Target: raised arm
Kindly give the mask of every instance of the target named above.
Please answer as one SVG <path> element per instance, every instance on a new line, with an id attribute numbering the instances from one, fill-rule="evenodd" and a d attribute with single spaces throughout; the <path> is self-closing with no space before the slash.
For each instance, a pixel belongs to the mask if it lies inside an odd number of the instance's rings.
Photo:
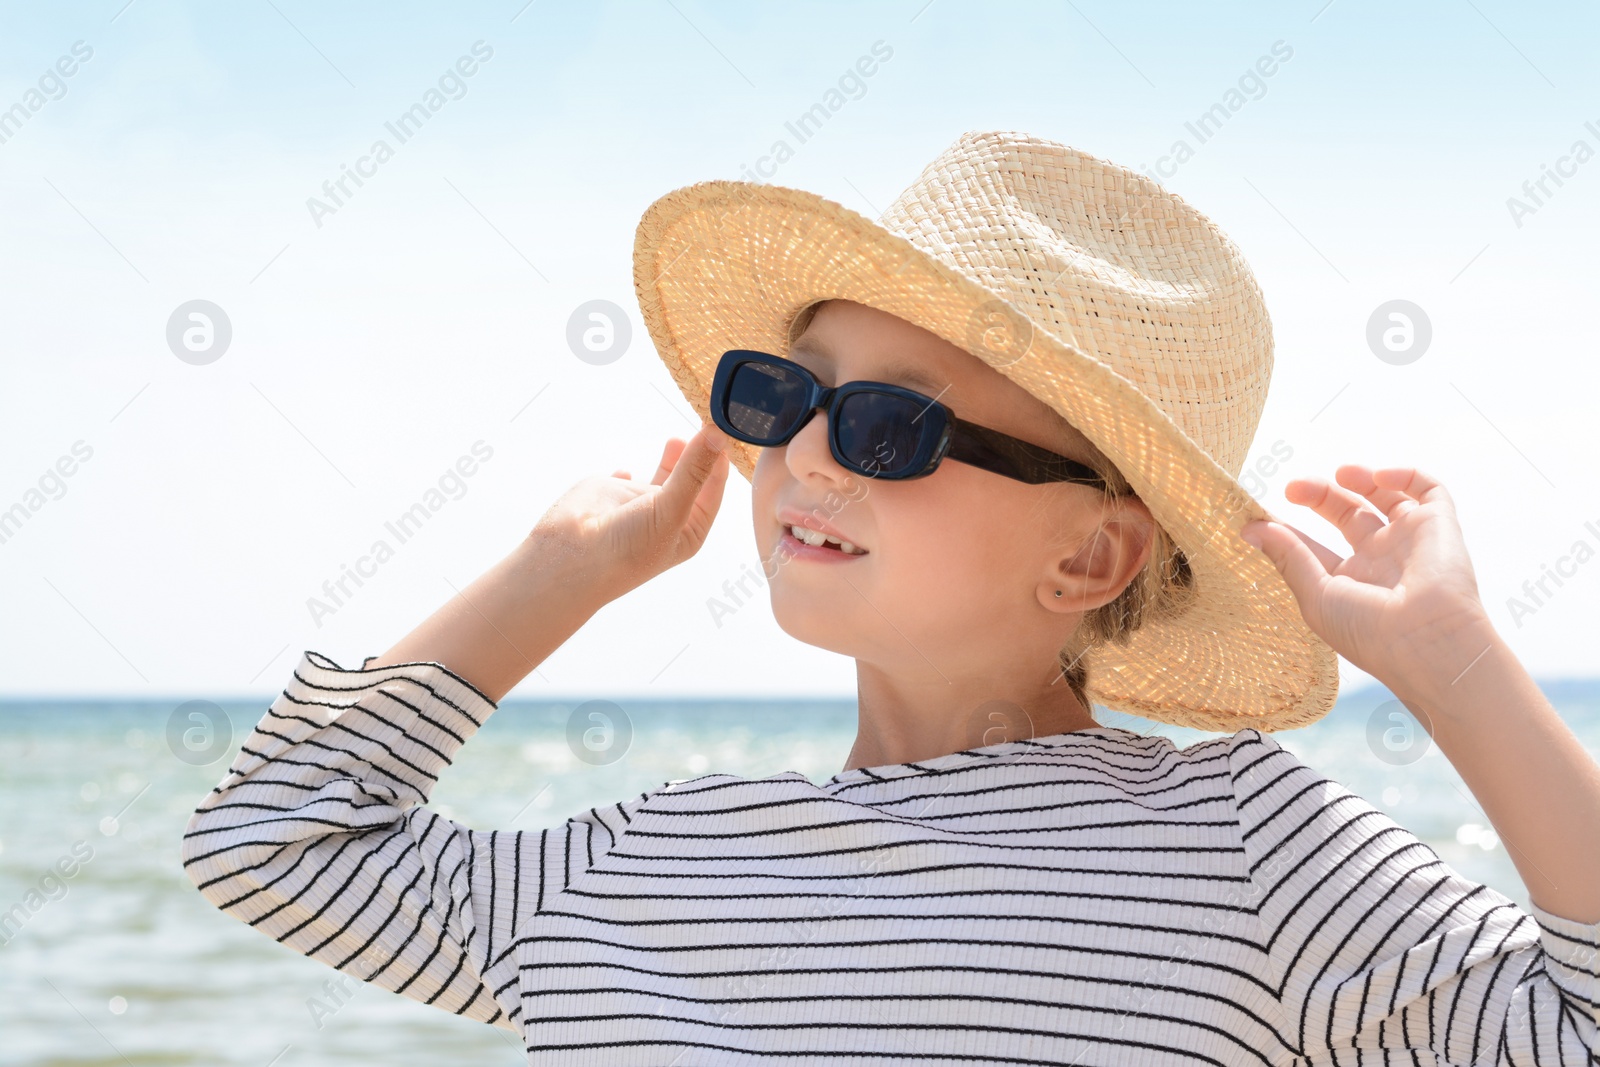
<path id="1" fill-rule="evenodd" d="M 486 700 L 497 704 L 511 689 L 583 626 L 610 597 L 599 582 L 582 570 L 581 557 L 570 542 L 552 530 L 537 529 L 512 551 L 380 656 L 370 657 L 363 666 L 373 668 L 411 662 L 431 662 L 448 665 L 455 674 L 469 681 Z"/>
<path id="2" fill-rule="evenodd" d="M 1409 708 L 1459 773 L 1510 852 L 1534 903 L 1580 926 L 1600 923 L 1600 769 L 1496 630 L 1481 599 L 1450 493 L 1437 480 L 1412 467 L 1371 469 L 1351 463 L 1337 468 L 1338 486 L 1316 477 L 1293 479 L 1284 492 L 1336 526 L 1353 548 L 1346 558 L 1278 520 L 1246 522 L 1240 535 L 1260 547 L 1291 587 L 1307 625 L 1349 661 L 1382 683 Z"/>
<path id="3" fill-rule="evenodd" d="M 1599 924 L 1575 922 L 1538 909 L 1528 914 L 1501 893 L 1463 877 L 1443 862 L 1433 849 L 1362 798 L 1306 766 L 1267 735 L 1243 729 L 1230 742 L 1229 763 L 1263 941 L 1283 1016 L 1280 1030 L 1299 1056 L 1314 1064 L 1357 1062 L 1337 1053 L 1355 1048 L 1382 1055 L 1408 1050 L 1425 1051 L 1447 1064 L 1541 1065 L 1591 1063 L 1600 1049 Z"/>
<path id="4" fill-rule="evenodd" d="M 1336 469 L 1337 485 L 1320 478 L 1293 479 L 1284 493 L 1334 525 L 1353 550 L 1346 558 L 1276 519 L 1246 522 L 1239 534 L 1261 548 L 1292 589 L 1307 625 L 1350 662 L 1374 676 L 1413 711 L 1479 801 L 1529 887 L 1531 915 L 1497 892 L 1459 877 L 1427 847 L 1370 805 L 1260 743 L 1241 771 L 1265 780 L 1241 785 L 1241 818 L 1252 822 L 1258 878 L 1286 848 L 1306 856 L 1283 877 L 1266 876 L 1276 901 L 1263 905 L 1268 932 L 1294 953 L 1283 958 L 1286 1004 L 1298 1005 L 1300 1038 L 1319 1047 L 1426 1048 L 1450 1063 L 1600 1063 L 1600 770 L 1496 632 L 1481 601 L 1451 496 L 1439 482 L 1413 467 L 1372 469 L 1349 463 Z"/>
<path id="5" fill-rule="evenodd" d="M 670 438 L 651 483 L 637 483 L 626 477 L 590 477 L 576 484 L 547 511 L 522 546 L 437 611 L 385 653 L 365 664 L 372 667 L 418 660 L 446 663 L 493 701 L 498 701 L 603 605 L 698 552 L 718 511 L 729 468 L 723 434 L 707 425 L 688 442 Z"/>
<path id="6" fill-rule="evenodd" d="M 183 835 L 182 864 L 193 883 L 211 904 L 293 949 L 361 980 L 470 1018 L 519 1031 L 520 1006 L 507 953 L 533 915 L 616 842 L 645 796 L 587 812 L 558 827 L 540 832 L 476 831 L 426 807 L 443 769 L 495 711 L 498 699 L 573 633 L 600 605 L 697 551 L 715 513 L 728 465 L 697 436 L 692 453 L 670 442 L 654 484 L 611 478 L 586 478 L 554 505 L 524 542 L 385 654 L 352 671 L 309 650 L 233 760 L 227 775 L 199 804 Z"/>
<path id="7" fill-rule="evenodd" d="M 529 917 L 582 870 L 588 856 L 607 847 L 641 798 L 582 816 L 558 828 L 529 832 L 474 831 L 424 806 L 441 772 L 496 707 L 468 682 L 437 663 L 414 663 L 367 670 L 345 670 L 323 655 L 307 651 L 286 686 L 240 749 L 226 778 L 203 800 L 189 822 L 182 845 L 183 868 L 212 905 L 286 945 L 353 977 L 469 1018 L 516 1030 L 515 976 L 497 968 L 505 948 Z"/>

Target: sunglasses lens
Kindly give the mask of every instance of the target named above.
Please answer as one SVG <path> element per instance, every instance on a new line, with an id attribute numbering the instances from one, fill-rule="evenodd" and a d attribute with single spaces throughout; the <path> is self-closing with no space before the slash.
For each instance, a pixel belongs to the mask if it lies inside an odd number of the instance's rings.
<path id="1" fill-rule="evenodd" d="M 868 476 L 896 476 L 907 470 L 920 455 L 923 435 L 931 427 L 927 418 L 918 418 L 923 406 L 906 398 L 888 394 L 864 391 L 850 394 L 843 401 L 837 414 L 839 447 L 846 458 Z"/>
<path id="2" fill-rule="evenodd" d="M 943 423 L 927 415 L 925 403 L 892 394 L 865 389 L 844 394 L 834 412 L 838 449 L 846 465 L 869 477 L 906 478 L 914 468 L 926 465 L 930 450 L 924 439 L 937 434 Z M 774 445 L 790 437 L 814 413 L 807 403 L 811 396 L 811 382 L 793 367 L 770 362 L 752 361 L 737 363 L 725 379 L 724 413 L 728 424 L 746 442 L 760 446 Z"/>
<path id="3" fill-rule="evenodd" d="M 729 421 L 750 443 L 764 445 L 777 440 L 808 413 L 804 406 L 807 395 L 807 384 L 797 375 L 783 367 L 771 364 L 749 362 L 736 367 L 729 382 L 726 414 Z"/>

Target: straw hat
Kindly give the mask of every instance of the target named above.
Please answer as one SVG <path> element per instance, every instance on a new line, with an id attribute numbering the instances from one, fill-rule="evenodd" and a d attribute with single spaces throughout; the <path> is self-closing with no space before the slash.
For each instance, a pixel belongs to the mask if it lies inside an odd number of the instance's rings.
<path id="1" fill-rule="evenodd" d="M 1197 595 L 1177 618 L 1147 620 L 1126 645 L 1107 643 L 1087 653 L 1087 693 L 1096 704 L 1159 721 L 1208 731 L 1276 730 L 1307 725 L 1331 709 L 1338 687 L 1337 656 L 1306 626 L 1292 593 L 1270 560 L 1237 536 L 1246 521 L 1273 517 L 1236 481 L 1265 401 L 1273 362 L 1271 325 L 1258 284 L 1238 248 L 1206 216 L 1144 175 L 1067 146 L 1016 132 L 968 132 L 932 161 L 876 222 L 812 192 L 759 183 L 708 180 L 672 191 L 648 206 L 636 230 L 633 277 L 644 321 L 669 373 L 705 422 L 714 368 L 725 350 L 740 348 L 786 354 L 797 314 L 822 299 L 843 298 L 892 313 L 972 353 L 1060 413 L 1112 461 L 1188 559 Z M 750 480 L 759 448 L 730 441 L 730 460 Z"/>

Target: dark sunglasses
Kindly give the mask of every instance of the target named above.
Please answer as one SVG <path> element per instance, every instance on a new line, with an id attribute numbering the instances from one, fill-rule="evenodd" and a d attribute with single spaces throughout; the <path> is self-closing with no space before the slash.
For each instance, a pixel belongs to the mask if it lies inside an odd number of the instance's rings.
<path id="1" fill-rule="evenodd" d="M 902 480 L 928 476 L 947 458 L 1026 483 L 1075 482 L 1104 489 L 1103 479 L 1090 467 L 1004 433 L 960 419 L 947 406 L 914 390 L 883 382 L 853 381 L 834 387 L 823 386 L 804 366 L 782 357 L 747 349 L 725 351 L 714 375 L 710 404 L 714 424 L 737 440 L 763 447 L 784 446 L 807 424 L 818 407 L 826 413 L 831 454 L 841 467 L 870 478 Z"/>

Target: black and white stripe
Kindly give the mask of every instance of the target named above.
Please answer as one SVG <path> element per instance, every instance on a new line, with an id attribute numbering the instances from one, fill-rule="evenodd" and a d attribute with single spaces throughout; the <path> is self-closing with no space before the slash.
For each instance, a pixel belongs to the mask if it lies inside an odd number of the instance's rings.
<path id="1" fill-rule="evenodd" d="M 1600 926 L 1522 910 L 1502 894 L 1462 878 L 1406 829 L 1251 728 L 1177 750 L 1169 739 L 1107 727 L 993 746 L 905 765 L 849 770 L 818 786 L 793 771 L 756 781 L 718 774 L 671 784 L 540 832 L 474 831 L 425 807 L 434 782 L 496 705 L 438 663 L 349 670 L 309 652 L 189 824 L 182 849 L 186 871 L 209 902 L 298 951 L 393 992 L 522 1034 L 530 1064 L 1211 1064 L 1589 1064 L 1600 1049 Z"/>

